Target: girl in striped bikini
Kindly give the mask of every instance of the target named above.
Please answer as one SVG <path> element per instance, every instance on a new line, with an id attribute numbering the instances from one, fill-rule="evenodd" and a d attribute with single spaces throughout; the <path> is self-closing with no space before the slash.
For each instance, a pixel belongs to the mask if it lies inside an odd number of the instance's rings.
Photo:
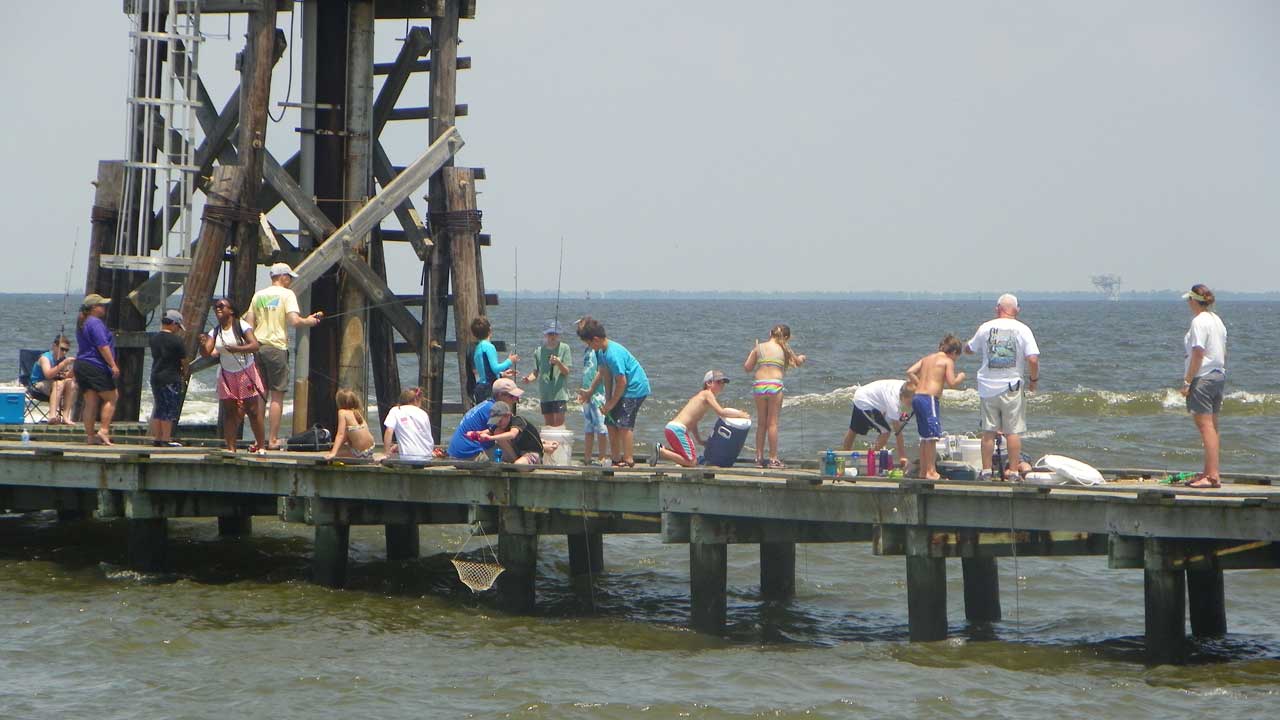
<path id="1" fill-rule="evenodd" d="M 752 390 L 757 412 L 756 455 L 756 464 L 761 467 L 780 469 L 786 467 L 778 458 L 778 417 L 782 406 L 784 390 L 783 378 L 787 369 L 801 366 L 806 360 L 805 355 L 796 353 L 788 346 L 791 335 L 789 326 L 778 324 L 771 329 L 769 340 L 763 343 L 757 342 L 744 363 L 744 371 L 755 374 Z M 763 459 L 767 441 L 769 460 Z"/>

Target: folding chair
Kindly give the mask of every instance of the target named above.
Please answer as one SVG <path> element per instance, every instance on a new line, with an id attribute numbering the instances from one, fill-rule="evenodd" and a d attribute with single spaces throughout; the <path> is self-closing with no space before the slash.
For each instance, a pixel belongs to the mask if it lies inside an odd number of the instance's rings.
<path id="1" fill-rule="evenodd" d="M 32 368 L 44 351 L 40 350 L 20 349 L 18 358 L 19 366 L 18 382 L 26 389 L 26 402 L 25 413 L 34 420 L 38 415 L 43 423 L 48 421 L 48 411 L 39 404 L 42 403 L 49 404 L 50 397 L 31 384 L 30 375 Z"/>

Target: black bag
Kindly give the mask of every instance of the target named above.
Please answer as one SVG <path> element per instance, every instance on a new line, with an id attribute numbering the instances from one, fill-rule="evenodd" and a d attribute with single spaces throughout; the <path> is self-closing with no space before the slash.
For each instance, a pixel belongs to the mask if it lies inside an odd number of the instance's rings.
<path id="1" fill-rule="evenodd" d="M 287 449 L 291 451 L 327 451 L 331 449 L 333 438 L 332 433 L 327 429 L 316 423 L 312 428 L 301 433 L 291 436 L 287 441 Z"/>

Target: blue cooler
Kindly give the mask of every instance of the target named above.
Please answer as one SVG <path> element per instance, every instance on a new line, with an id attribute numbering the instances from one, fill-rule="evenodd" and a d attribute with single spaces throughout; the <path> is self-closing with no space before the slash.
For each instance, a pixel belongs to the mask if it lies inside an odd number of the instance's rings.
<path id="1" fill-rule="evenodd" d="M 26 390 L 22 387 L 6 387 L 0 388 L 0 424 L 24 424 Z"/>
<path id="2" fill-rule="evenodd" d="M 751 427 L 751 419 L 717 419 L 707 440 L 704 452 L 704 464 L 709 466 L 730 467 L 734 465 L 745 443 Z"/>

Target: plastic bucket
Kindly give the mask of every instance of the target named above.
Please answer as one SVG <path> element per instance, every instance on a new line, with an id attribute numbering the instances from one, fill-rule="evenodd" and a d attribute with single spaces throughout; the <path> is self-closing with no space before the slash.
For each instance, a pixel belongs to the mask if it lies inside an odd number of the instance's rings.
<path id="1" fill-rule="evenodd" d="M 559 444 L 556 450 L 544 457 L 544 464 L 550 465 L 565 466 L 570 465 L 572 458 L 572 445 L 574 438 L 574 433 L 563 426 L 544 426 L 540 431 L 540 435 L 544 443 L 553 441 Z"/>
<path id="2" fill-rule="evenodd" d="M 979 471 L 982 467 L 981 439 L 977 438 L 963 438 L 959 440 L 960 457 L 960 461 Z"/>

